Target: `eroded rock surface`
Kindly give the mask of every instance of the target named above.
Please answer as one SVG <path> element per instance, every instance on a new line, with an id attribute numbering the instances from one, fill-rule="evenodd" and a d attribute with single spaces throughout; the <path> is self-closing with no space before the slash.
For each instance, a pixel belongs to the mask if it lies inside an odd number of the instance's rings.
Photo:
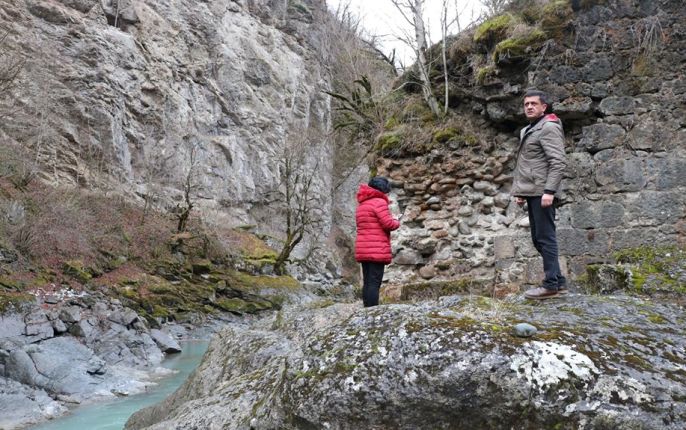
<path id="1" fill-rule="evenodd" d="M 198 370 L 178 391 L 162 403 L 134 414 L 126 429 L 251 428 L 309 429 L 314 428 L 348 429 L 371 428 L 434 429 L 444 428 L 537 429 L 681 429 L 686 418 L 686 356 L 682 309 L 634 298 L 575 296 L 543 304 L 512 301 L 508 303 L 454 296 L 414 305 L 392 305 L 363 310 L 353 305 L 337 305 L 304 311 L 283 311 L 271 321 L 247 330 L 224 329 L 215 339 Z M 517 338 L 510 333 L 513 325 L 523 321 L 535 323 L 541 330 L 531 338 Z"/>

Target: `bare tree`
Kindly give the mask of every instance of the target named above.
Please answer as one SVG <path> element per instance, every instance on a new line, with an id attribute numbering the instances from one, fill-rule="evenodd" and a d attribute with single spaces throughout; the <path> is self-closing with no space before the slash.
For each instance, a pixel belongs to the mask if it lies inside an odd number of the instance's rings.
<path id="1" fill-rule="evenodd" d="M 506 5 L 511 1 L 509 0 L 481 0 L 480 2 L 486 9 L 487 16 L 492 16 L 500 14 L 504 9 Z"/>
<path id="2" fill-rule="evenodd" d="M 441 15 L 440 19 L 441 25 L 441 34 L 442 38 L 441 43 L 441 50 L 443 70 L 444 86 L 444 98 L 443 115 L 447 114 L 449 106 L 449 81 L 448 76 L 447 53 L 446 39 L 448 34 L 448 0 L 442 0 Z M 459 20 L 457 20 L 459 26 Z"/>
<path id="3" fill-rule="evenodd" d="M 5 96 L 15 85 L 18 77 L 25 64 L 25 59 L 21 57 L 10 54 L 7 52 L 6 41 L 10 31 L 5 31 L 0 37 L 0 95 Z"/>
<path id="4" fill-rule="evenodd" d="M 416 59 L 416 66 L 418 71 L 423 97 L 428 106 L 434 115 L 441 116 L 441 110 L 439 109 L 438 102 L 431 86 L 429 67 L 426 56 L 427 43 L 425 23 L 423 14 L 424 8 L 424 0 L 391 0 L 392 3 L 400 13 L 406 22 L 410 24 L 414 31 L 414 37 L 412 41 L 405 39 L 405 42 L 410 44 L 415 53 Z"/>
<path id="5" fill-rule="evenodd" d="M 177 233 L 182 233 L 187 231 L 187 225 L 191 212 L 195 205 L 196 194 L 200 186 L 198 179 L 200 165 L 198 157 L 199 155 L 199 147 L 198 142 L 194 141 L 188 143 L 188 147 L 186 157 L 181 184 L 183 201 L 177 205 L 174 211 L 177 221 Z"/>
<path id="6" fill-rule="evenodd" d="M 308 147 L 311 147 L 316 136 L 300 133 L 296 131 L 293 139 L 286 144 L 279 163 L 280 175 L 280 188 L 285 220 L 285 237 L 280 251 L 275 262 L 275 273 L 284 275 L 286 264 L 296 246 L 302 242 L 306 234 L 315 232 L 322 222 L 322 215 L 317 203 L 320 197 L 316 192 L 313 182 L 318 168 L 318 162 L 313 166 L 307 164 Z"/>

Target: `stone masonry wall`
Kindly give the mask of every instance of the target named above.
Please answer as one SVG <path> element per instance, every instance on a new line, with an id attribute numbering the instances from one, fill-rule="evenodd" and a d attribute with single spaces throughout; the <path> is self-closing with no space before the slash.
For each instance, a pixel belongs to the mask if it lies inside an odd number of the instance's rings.
<path id="1" fill-rule="evenodd" d="M 473 128 L 484 130 L 478 134 L 480 144 L 470 148 L 443 146 L 414 159 L 378 159 L 378 173 L 390 175 L 395 186 L 392 197 L 404 215 L 401 229 L 393 235 L 394 261 L 386 273 L 389 283 L 470 277 L 496 281 L 496 285 L 538 284 L 542 279 L 542 262 L 530 241 L 527 214 L 510 199 L 511 178 L 518 141 L 518 130 L 526 123 L 521 111 L 521 98 L 525 88 L 536 87 L 550 92 L 565 128 L 568 165 L 559 198 L 558 239 L 563 270 L 574 279 L 584 272 L 587 264 L 611 260 L 613 251 L 629 247 L 682 244 L 686 242 L 686 60 L 686 18 L 679 1 L 614 1 L 579 12 L 561 40 L 549 40 L 524 70 L 501 64 L 498 76 L 482 86 L 467 87 L 453 106 Z"/>

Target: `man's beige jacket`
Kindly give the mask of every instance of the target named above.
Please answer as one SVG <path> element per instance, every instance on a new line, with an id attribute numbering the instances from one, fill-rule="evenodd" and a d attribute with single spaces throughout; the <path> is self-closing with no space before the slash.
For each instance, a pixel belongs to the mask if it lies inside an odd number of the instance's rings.
<path id="1" fill-rule="evenodd" d="M 511 195 L 521 197 L 533 197 L 542 196 L 547 191 L 554 192 L 558 191 L 566 164 L 564 141 L 564 134 L 560 119 L 555 114 L 548 114 L 532 126 L 525 127 L 520 134 L 520 143 L 517 154 L 517 158 Z"/>

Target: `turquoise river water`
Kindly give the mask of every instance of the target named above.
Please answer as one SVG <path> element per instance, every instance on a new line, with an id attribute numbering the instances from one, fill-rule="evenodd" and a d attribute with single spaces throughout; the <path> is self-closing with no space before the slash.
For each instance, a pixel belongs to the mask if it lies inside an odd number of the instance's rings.
<path id="1" fill-rule="evenodd" d="M 30 430 L 122 430 L 127 420 L 134 412 L 152 404 L 159 402 L 179 387 L 197 366 L 208 346 L 209 342 L 205 341 L 189 341 L 181 343 L 183 353 L 172 355 L 163 361 L 161 366 L 179 371 L 159 381 L 158 385 L 151 388 L 148 392 L 121 398 L 115 400 L 77 407 L 68 415 L 30 428 Z"/>

